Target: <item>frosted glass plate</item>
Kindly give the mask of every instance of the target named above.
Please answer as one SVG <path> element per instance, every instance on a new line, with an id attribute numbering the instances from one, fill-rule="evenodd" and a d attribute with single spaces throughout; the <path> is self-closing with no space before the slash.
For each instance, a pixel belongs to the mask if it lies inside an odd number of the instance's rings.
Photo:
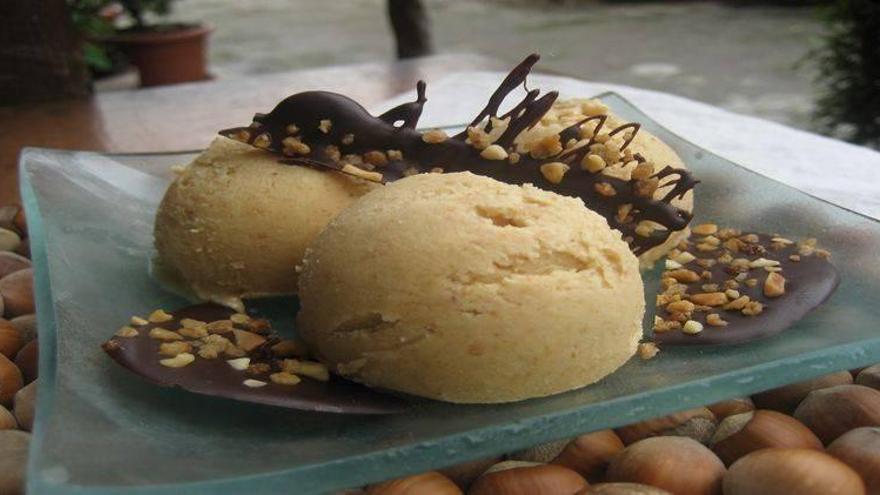
<path id="1" fill-rule="evenodd" d="M 100 351 L 100 343 L 131 314 L 159 307 L 173 308 L 185 303 L 150 280 L 147 269 L 154 211 L 171 176 L 170 165 L 187 163 L 193 153 L 121 155 L 30 149 L 21 155 L 22 191 L 28 216 L 35 267 L 41 358 L 39 404 L 29 471 L 29 492 L 44 494 L 95 494 L 318 493 L 443 466 L 747 394 L 821 374 L 880 361 L 880 304 L 880 267 L 875 254 L 880 242 L 878 223 L 751 172 L 676 137 L 615 94 L 603 98 L 619 115 L 638 122 L 673 146 L 702 180 L 697 192 L 697 219 L 796 237 L 816 237 L 832 252 L 843 282 L 828 302 L 788 331 L 762 341 L 720 348 L 667 348 L 652 361 L 633 360 L 616 373 L 593 386 L 552 397 L 506 405 L 464 406 L 425 401 L 406 414 L 383 417 L 342 416 L 299 412 L 194 395 L 148 384 L 117 366 Z M 290 328 L 292 319 L 283 302 L 273 301 L 262 308 L 282 327 Z M 656 286 L 657 272 L 646 275 L 647 284 Z"/>

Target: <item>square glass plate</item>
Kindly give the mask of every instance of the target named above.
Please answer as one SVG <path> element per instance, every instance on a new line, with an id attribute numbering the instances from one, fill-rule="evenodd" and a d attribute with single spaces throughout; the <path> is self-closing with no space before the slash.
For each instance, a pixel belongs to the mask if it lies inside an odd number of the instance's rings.
<path id="1" fill-rule="evenodd" d="M 697 191 L 697 221 L 713 221 L 726 225 L 796 237 L 816 237 L 830 250 L 843 278 L 840 287 L 827 303 L 782 334 L 753 343 L 713 348 L 665 348 L 653 361 L 635 359 L 596 385 L 551 397 L 504 405 L 466 406 L 424 401 L 405 414 L 381 417 L 345 416 L 300 412 L 207 397 L 150 385 L 114 364 L 99 346 L 130 315 L 158 307 L 175 308 L 185 302 L 157 285 L 147 273 L 154 211 L 171 177 L 170 165 L 187 163 L 194 153 L 121 155 L 29 149 L 22 154 L 22 190 L 30 225 L 35 266 L 41 361 L 37 422 L 29 468 L 29 492 L 45 494 L 178 493 L 320 493 L 479 458 L 593 430 L 616 426 L 880 360 L 880 304 L 880 266 L 874 253 L 880 244 L 880 226 L 876 221 L 822 201 L 740 167 L 678 138 L 613 93 L 602 97 L 620 116 L 639 122 L 674 148 L 702 181 Z M 291 322 L 284 304 L 269 305 L 270 316 Z M 657 272 L 646 274 L 646 286 L 656 286 Z"/>

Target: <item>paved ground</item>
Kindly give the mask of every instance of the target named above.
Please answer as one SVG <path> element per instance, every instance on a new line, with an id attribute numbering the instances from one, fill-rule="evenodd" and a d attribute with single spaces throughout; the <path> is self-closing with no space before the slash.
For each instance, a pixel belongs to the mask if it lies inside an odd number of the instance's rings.
<path id="1" fill-rule="evenodd" d="M 533 50 L 543 54 L 542 67 L 592 80 L 602 80 L 676 93 L 744 113 L 758 115 L 795 126 L 808 127 L 812 107 L 811 66 L 804 58 L 822 30 L 811 8 L 757 7 L 736 7 L 726 3 L 700 2 L 595 3 L 581 0 L 562 7 L 539 1 L 426 0 L 432 17 L 436 43 L 440 51 L 476 51 L 514 62 Z M 188 0 L 177 3 L 177 18 L 207 21 L 217 26 L 211 49 L 212 70 L 221 78 L 331 64 L 393 58 L 392 38 L 384 13 L 384 0 Z"/>

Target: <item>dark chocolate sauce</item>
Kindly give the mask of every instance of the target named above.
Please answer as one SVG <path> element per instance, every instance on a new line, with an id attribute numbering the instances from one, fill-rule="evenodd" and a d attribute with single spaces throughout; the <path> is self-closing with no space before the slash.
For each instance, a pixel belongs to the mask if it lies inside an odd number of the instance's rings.
<path id="1" fill-rule="evenodd" d="M 524 154 L 517 163 L 483 158 L 479 150 L 466 141 L 466 131 L 437 143 L 426 143 L 416 128 L 425 101 L 425 83 L 420 81 L 417 86 L 417 100 L 394 108 L 378 117 L 371 116 L 359 103 L 339 94 L 317 91 L 296 94 L 281 101 L 269 114 L 257 114 L 251 126 L 222 130 L 220 134 L 282 155 L 284 163 L 342 170 L 346 163 L 345 155 L 363 155 L 367 152 L 397 150 L 403 155 L 375 168 L 382 182 L 393 181 L 412 174 L 442 170 L 447 173 L 467 171 L 512 184 L 530 183 L 547 190 L 582 199 L 587 207 L 604 216 L 611 227 L 620 230 L 634 253 L 639 254 L 664 242 L 672 232 L 684 229 L 691 219 L 691 213 L 670 203 L 682 197 L 698 183 L 689 172 L 667 166 L 650 178 L 660 189 L 669 188 L 662 198 L 639 192 L 644 184 L 637 180 L 625 180 L 581 169 L 580 163 L 595 142 L 595 136 L 584 146 L 564 150 L 554 155 L 540 159 Z M 550 110 L 558 95 L 555 91 L 540 96 L 540 90 L 529 90 L 523 99 L 508 112 L 499 116 L 499 108 L 512 91 L 523 84 L 539 56 L 532 54 L 510 72 L 470 124 L 476 126 L 493 117 L 510 120 L 504 132 L 494 143 L 510 151 L 517 136 L 534 126 Z M 597 116 L 584 119 L 558 133 L 562 144 L 578 137 L 581 124 L 593 121 L 597 123 L 596 137 L 605 124 L 607 116 Z M 550 162 L 562 162 L 571 167 L 559 184 L 550 183 L 543 175 L 539 167 Z M 612 130 L 607 134 L 625 133 L 624 150 L 639 131 L 639 124 L 630 123 Z M 309 151 L 299 156 L 285 150 L 284 140 L 291 136 L 308 145 Z M 635 231 L 641 221 L 652 221 L 663 226 L 648 234 Z M 620 218 L 620 208 L 631 204 L 630 213 Z M 492 130 L 490 119 L 485 131 Z M 646 161 L 636 154 L 635 160 Z"/>

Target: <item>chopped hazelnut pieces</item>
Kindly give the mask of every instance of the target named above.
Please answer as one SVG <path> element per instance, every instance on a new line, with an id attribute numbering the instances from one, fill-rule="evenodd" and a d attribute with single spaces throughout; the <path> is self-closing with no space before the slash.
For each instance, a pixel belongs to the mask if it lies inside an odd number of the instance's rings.
<path id="1" fill-rule="evenodd" d="M 355 138 L 353 134 L 349 133 L 346 133 L 341 140 L 342 145 L 349 145 L 353 144 Z"/>
<path id="2" fill-rule="evenodd" d="M 390 150 L 386 150 L 386 154 L 389 160 L 394 161 L 398 161 L 403 160 L 403 154 L 401 150 L 393 149 L 388 149 Z"/>
<path id="3" fill-rule="evenodd" d="M 695 304 L 689 301 L 683 300 L 672 302 L 666 306 L 666 310 L 671 313 L 683 313 L 687 314 L 693 312 L 695 308 Z"/>
<path id="4" fill-rule="evenodd" d="M 604 159 L 600 156 L 596 154 L 587 154 L 581 161 L 581 168 L 592 173 L 596 173 L 602 171 L 606 166 Z"/>
<path id="5" fill-rule="evenodd" d="M 637 351 L 641 360 L 649 360 L 656 356 L 659 352 L 659 347 L 655 343 L 651 342 L 638 343 Z"/>
<path id="6" fill-rule="evenodd" d="M 763 312 L 763 306 L 760 302 L 754 301 L 749 301 L 746 305 L 741 311 L 742 314 L 749 316 L 754 316 L 759 314 Z"/>
<path id="7" fill-rule="evenodd" d="M 115 334 L 116 336 L 121 337 L 128 338 L 138 336 L 139 334 L 138 330 L 132 327 L 128 326 L 122 326 Z"/>
<path id="8" fill-rule="evenodd" d="M 290 124 L 286 126 L 286 131 L 289 135 L 293 135 L 298 133 L 300 129 L 299 128 L 299 127 L 294 124 Z"/>
<path id="9" fill-rule="evenodd" d="M 223 333 L 227 333 L 232 331 L 234 327 L 232 320 L 216 320 L 218 321 L 211 322 L 206 325 L 206 329 L 213 334 Z"/>
<path id="10" fill-rule="evenodd" d="M 135 315 L 130 318 L 130 324 L 134 326 L 144 326 L 149 324 L 149 321 L 141 317 Z"/>
<path id="11" fill-rule="evenodd" d="M 247 314 L 239 313 L 235 313 L 229 317 L 229 320 L 233 322 L 234 324 L 238 324 L 243 325 L 248 323 L 252 319 Z"/>
<path id="12" fill-rule="evenodd" d="M 540 166 L 540 170 L 545 179 L 554 184 L 558 184 L 562 182 L 564 176 L 568 171 L 570 167 L 566 164 L 561 162 L 549 162 L 551 163 L 546 163 Z"/>
<path id="13" fill-rule="evenodd" d="M 666 270 L 672 270 L 682 268 L 682 265 L 676 261 L 671 259 L 666 259 L 664 263 L 664 266 Z"/>
<path id="14" fill-rule="evenodd" d="M 169 330 L 157 327 L 150 330 L 149 335 L 152 339 L 167 341 L 182 340 L 185 338 L 177 333 Z"/>
<path id="15" fill-rule="evenodd" d="M 167 342 L 160 344 L 159 351 L 160 355 L 171 356 L 175 356 L 182 353 L 187 353 L 191 352 L 192 348 L 191 344 L 181 341 L 174 341 L 172 342 Z"/>
<path id="16" fill-rule="evenodd" d="M 690 300 L 695 304 L 706 306 L 719 306 L 728 303 L 727 296 L 722 292 L 712 292 L 710 293 L 706 293 L 694 294 L 690 296 Z"/>
<path id="17" fill-rule="evenodd" d="M 264 381 L 253 379 L 245 379 L 242 383 L 246 386 L 250 388 L 258 388 L 266 386 L 268 383 Z"/>
<path id="18" fill-rule="evenodd" d="M 613 186 L 609 183 L 605 182 L 599 182 L 594 184 L 594 189 L 600 194 L 607 197 L 615 196 L 617 193 Z"/>
<path id="19" fill-rule="evenodd" d="M 695 320 L 687 320 L 682 327 L 682 332 L 689 334 L 696 334 L 702 332 L 704 327 L 701 323 Z"/>
<path id="20" fill-rule="evenodd" d="M 325 134 L 329 133 L 332 127 L 332 121 L 328 119 L 323 119 L 321 120 L 320 120 L 318 128 L 321 132 Z"/>
<path id="21" fill-rule="evenodd" d="M 178 331 L 182 336 L 190 338 L 200 338 L 204 337 L 208 335 L 208 331 L 205 325 L 201 326 L 195 327 L 184 327 L 179 329 Z"/>
<path id="22" fill-rule="evenodd" d="M 246 352 L 250 352 L 264 343 L 266 339 L 258 334 L 242 330 L 234 329 L 233 333 L 237 347 Z"/>
<path id="23" fill-rule="evenodd" d="M 484 149 L 480 152 L 480 156 L 488 160 L 504 160 L 508 158 L 508 154 L 506 150 L 502 147 L 496 144 L 492 144 Z"/>
<path id="24" fill-rule="evenodd" d="M 247 370 L 250 365 L 250 358 L 246 357 L 241 357 L 243 358 L 238 358 L 227 360 L 229 366 L 238 371 L 243 371 Z"/>
<path id="25" fill-rule="evenodd" d="M 376 150 L 368 152 L 364 154 L 364 161 L 376 167 L 382 167 L 387 165 L 388 161 L 387 157 L 384 152 Z"/>
<path id="26" fill-rule="evenodd" d="M 653 174 L 654 168 L 653 164 L 649 162 L 642 162 L 637 165 L 633 170 L 631 174 L 631 179 L 636 180 L 640 180 L 649 178 Z"/>
<path id="27" fill-rule="evenodd" d="M 173 357 L 159 360 L 159 363 L 163 366 L 171 368 L 181 368 L 189 365 L 195 360 L 195 356 L 192 354 L 184 352 L 177 355 Z"/>
<path id="28" fill-rule="evenodd" d="M 768 274 L 763 287 L 763 292 L 765 296 L 772 298 L 782 296 L 785 292 L 785 287 L 786 279 L 780 273 L 772 272 Z"/>
<path id="29" fill-rule="evenodd" d="M 281 358 L 296 357 L 303 357 L 308 354 L 303 343 L 293 340 L 282 340 L 270 348 L 274 356 Z"/>
<path id="30" fill-rule="evenodd" d="M 270 135 L 266 133 L 262 133 L 255 138 L 252 144 L 253 146 L 262 149 L 270 148 L 269 147 L 272 141 Z"/>
<path id="31" fill-rule="evenodd" d="M 161 323 L 169 321 L 173 319 L 173 316 L 161 309 L 157 309 L 150 314 L 148 318 L 149 322 L 156 323 Z"/>
<path id="32" fill-rule="evenodd" d="M 295 375 L 291 373 L 282 371 L 270 375 L 270 380 L 274 383 L 282 385 L 286 385 L 290 386 L 298 384 L 302 380 Z"/>
<path id="33" fill-rule="evenodd" d="M 531 156 L 536 159 L 542 159 L 557 155 L 563 150 L 559 135 L 557 134 L 550 134 L 534 143 L 530 152 Z"/>
<path id="34" fill-rule="evenodd" d="M 780 265 L 780 261 L 763 258 L 759 258 L 748 263 L 748 267 L 752 268 L 775 267 Z"/>
<path id="35" fill-rule="evenodd" d="M 180 319 L 180 325 L 185 328 L 193 328 L 202 327 L 206 325 L 207 323 L 203 321 L 188 318 Z"/>
<path id="36" fill-rule="evenodd" d="M 749 297 L 744 295 L 730 302 L 723 306 L 723 309 L 728 310 L 741 310 L 749 303 L 750 299 Z"/>
<path id="37" fill-rule="evenodd" d="M 438 129 L 434 129 L 426 132 L 422 135 L 422 141 L 429 144 L 436 144 L 441 143 L 447 140 L 448 136 L 444 130 Z"/>
<path id="38" fill-rule="evenodd" d="M 342 169 L 342 172 L 370 181 L 377 182 L 381 182 L 383 177 L 381 173 L 367 171 L 349 164 L 345 164 Z"/>
<path id="39" fill-rule="evenodd" d="M 311 148 L 299 139 L 291 136 L 284 139 L 282 142 L 283 153 L 288 156 L 297 155 L 306 155 L 311 153 Z"/>
<path id="40" fill-rule="evenodd" d="M 322 363 L 307 361 L 301 361 L 293 359 L 283 359 L 281 366 L 282 370 L 286 372 L 309 377 L 321 381 L 325 381 L 329 380 L 329 369 Z"/>
<path id="41" fill-rule="evenodd" d="M 508 155 L 508 162 L 511 164 L 517 164 L 520 160 L 521 157 L 519 153 L 513 152 Z"/>
<path id="42" fill-rule="evenodd" d="M 679 282 L 694 282 L 700 280 L 700 276 L 695 272 L 691 270 L 687 269 L 677 269 L 665 273 L 664 276 L 672 278 Z"/>
<path id="43" fill-rule="evenodd" d="M 706 315 L 706 323 L 711 326 L 720 327 L 727 326 L 728 322 L 721 317 L 718 313 L 710 313 Z"/>
<path id="44" fill-rule="evenodd" d="M 718 232 L 718 225 L 711 223 L 706 223 L 704 224 L 700 224 L 695 226 L 691 229 L 693 234 L 706 236 L 708 235 L 712 235 Z"/>
<path id="45" fill-rule="evenodd" d="M 659 185 L 659 180 L 655 177 L 651 177 L 653 178 L 642 179 L 635 182 L 634 190 L 636 195 L 641 197 L 648 198 L 652 197 L 657 189 Z"/>

